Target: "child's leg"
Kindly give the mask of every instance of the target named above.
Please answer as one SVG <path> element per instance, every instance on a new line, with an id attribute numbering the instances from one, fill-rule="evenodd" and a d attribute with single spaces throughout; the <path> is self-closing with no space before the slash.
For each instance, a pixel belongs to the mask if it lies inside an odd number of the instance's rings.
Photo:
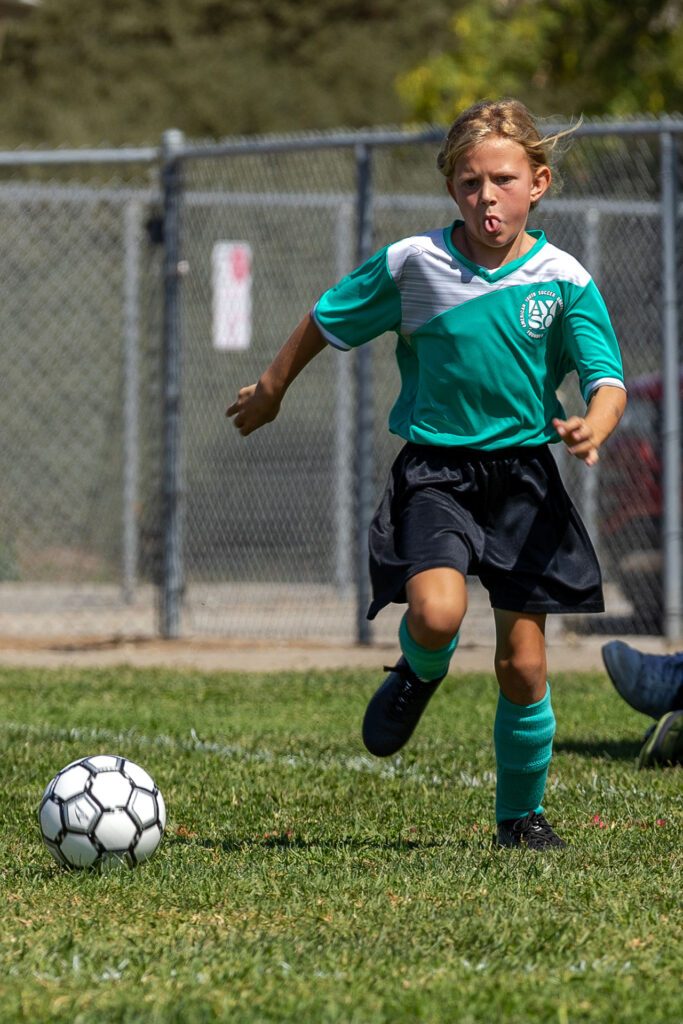
<path id="1" fill-rule="evenodd" d="M 547 688 L 547 669 L 545 639 L 545 615 L 525 614 L 494 609 L 496 636 L 495 671 L 502 694 L 511 702 L 518 705 L 528 705 L 543 699 Z"/>
<path id="2" fill-rule="evenodd" d="M 399 640 L 404 657 L 415 674 L 421 679 L 427 681 L 443 677 L 447 672 L 451 657 L 457 644 L 459 630 L 467 608 L 466 578 L 456 570 L 444 567 L 427 570 L 417 574 L 408 581 L 405 589 L 409 607 L 399 629 Z"/>
<path id="3" fill-rule="evenodd" d="M 495 666 L 500 692 L 494 728 L 494 739 L 497 763 L 496 822 L 520 819 L 530 813 L 542 813 L 542 801 L 551 754 L 555 723 L 546 676 L 545 615 L 531 615 L 495 610 L 497 640 Z"/>
<path id="4" fill-rule="evenodd" d="M 438 568 L 416 574 L 407 584 L 408 611 L 401 622 L 399 637 L 403 656 L 371 700 L 366 710 L 363 723 L 363 740 L 368 750 L 378 756 L 387 756 L 399 750 L 411 736 L 426 706 L 448 669 L 451 657 L 457 644 L 458 632 L 467 604 L 465 577 L 454 569 Z"/>

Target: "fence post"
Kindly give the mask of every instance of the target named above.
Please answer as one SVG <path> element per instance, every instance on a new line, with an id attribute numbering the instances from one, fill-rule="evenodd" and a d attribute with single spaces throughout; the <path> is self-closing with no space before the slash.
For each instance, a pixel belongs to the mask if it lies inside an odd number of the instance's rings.
<path id="1" fill-rule="evenodd" d="M 663 343 L 662 362 L 663 384 L 663 423 L 662 436 L 663 458 L 663 527 L 662 531 L 664 632 L 668 641 L 676 645 L 681 638 L 681 446 L 680 399 L 681 377 L 678 329 L 677 226 L 678 222 L 677 167 L 677 142 L 673 132 L 663 131 L 660 138 L 661 183 Z"/>
<path id="2" fill-rule="evenodd" d="M 353 490 L 353 436 L 352 361 L 347 353 L 337 350 L 333 352 L 336 364 L 335 383 L 335 431 L 333 498 L 334 504 L 333 511 L 335 526 L 335 581 L 338 597 L 344 600 L 349 594 L 353 577 L 353 564 L 352 555 L 354 540 Z M 339 208 L 336 219 L 335 241 L 336 245 L 335 278 L 339 280 L 352 269 L 353 223 L 353 204 L 349 201 L 344 201 Z"/>
<path id="3" fill-rule="evenodd" d="M 372 350 L 371 345 L 362 345 L 355 354 L 356 398 L 356 447 L 357 499 L 358 503 L 356 545 L 357 567 L 357 603 L 356 608 L 357 640 L 358 644 L 369 644 L 371 640 L 371 630 L 366 614 L 370 599 L 370 585 L 368 569 L 368 530 L 373 512 L 373 448 L 374 402 L 372 373 L 373 369 Z M 371 213 L 372 193 L 371 177 L 372 167 L 372 150 L 367 144 L 358 144 L 355 150 L 357 173 L 357 264 L 361 263 L 371 255 L 372 239 L 372 217 Z"/>
<path id="4" fill-rule="evenodd" d="M 163 638 L 179 637 L 181 600 L 184 587 L 181 437 L 181 345 L 180 312 L 180 221 L 182 198 L 182 178 L 180 153 L 184 143 L 182 131 L 170 130 L 164 133 L 162 141 L 163 237 L 164 250 L 163 267 L 163 430 L 162 505 L 162 579 L 160 599 L 160 631 Z"/>
<path id="5" fill-rule="evenodd" d="M 123 488 L 123 596 L 126 605 L 134 602 L 137 583 L 138 558 L 137 513 L 139 465 L 138 439 L 139 429 L 138 403 L 139 377 L 139 313 L 140 239 L 141 206 L 138 200 L 130 200 L 124 208 L 124 405 L 123 446 L 124 451 Z"/>

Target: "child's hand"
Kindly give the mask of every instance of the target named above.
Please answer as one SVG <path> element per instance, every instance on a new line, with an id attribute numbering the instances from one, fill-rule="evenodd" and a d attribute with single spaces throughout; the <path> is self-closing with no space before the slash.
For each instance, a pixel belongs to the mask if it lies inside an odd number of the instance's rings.
<path id="1" fill-rule="evenodd" d="M 242 436 L 246 436 L 263 425 L 274 420 L 279 411 L 281 401 L 280 397 L 268 392 L 261 382 L 240 389 L 237 400 L 229 407 L 226 413 L 227 417 L 235 417 L 234 424 Z"/>
<path id="2" fill-rule="evenodd" d="M 553 419 L 552 423 L 558 434 L 567 447 L 568 452 L 572 455 L 583 460 L 589 466 L 596 464 L 599 459 L 597 445 L 592 427 L 583 417 L 573 416 L 567 420 Z"/>

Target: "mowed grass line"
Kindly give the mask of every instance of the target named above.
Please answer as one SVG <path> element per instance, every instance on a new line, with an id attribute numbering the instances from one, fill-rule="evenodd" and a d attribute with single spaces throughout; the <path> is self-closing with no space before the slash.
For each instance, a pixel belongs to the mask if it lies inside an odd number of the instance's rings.
<path id="1" fill-rule="evenodd" d="M 4 913 L 0 938 L 0 1021 L 65 1022 L 350 1022 L 354 1024 L 509 1022 L 679 1022 L 682 972 L 681 881 L 683 805 L 680 768 L 637 773 L 634 761 L 647 720 L 628 709 L 604 675 L 555 675 L 552 685 L 558 728 L 546 802 L 548 817 L 571 845 L 545 857 L 492 847 L 494 766 L 491 734 L 497 691 L 492 675 L 450 676 L 402 756 L 381 761 L 366 756 L 359 737 L 361 714 L 382 673 L 210 674 L 125 669 L 94 671 L 0 670 L 0 872 Z M 125 754 L 148 769 L 163 791 L 169 814 L 167 834 L 155 858 L 137 870 L 102 875 L 60 871 L 42 847 L 35 814 L 43 789 L 56 770 L 77 757 L 106 752 Z"/>

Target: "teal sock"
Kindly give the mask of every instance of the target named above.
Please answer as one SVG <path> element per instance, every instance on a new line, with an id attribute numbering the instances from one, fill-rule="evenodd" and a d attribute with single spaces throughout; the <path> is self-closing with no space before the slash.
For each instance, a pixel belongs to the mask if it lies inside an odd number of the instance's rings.
<path id="1" fill-rule="evenodd" d="M 528 706 L 515 705 L 500 694 L 494 723 L 494 743 L 497 763 L 496 822 L 523 817 L 530 811 L 541 813 L 543 808 L 541 803 L 552 753 L 552 742 L 555 730 L 555 720 L 548 686 L 545 697 L 540 701 Z"/>
<path id="2" fill-rule="evenodd" d="M 447 673 L 451 658 L 457 646 L 459 639 L 459 632 L 449 644 L 437 650 L 430 650 L 415 642 L 408 631 L 405 614 L 399 626 L 399 641 L 403 655 L 414 673 L 423 681 L 430 681 L 440 678 Z"/>

